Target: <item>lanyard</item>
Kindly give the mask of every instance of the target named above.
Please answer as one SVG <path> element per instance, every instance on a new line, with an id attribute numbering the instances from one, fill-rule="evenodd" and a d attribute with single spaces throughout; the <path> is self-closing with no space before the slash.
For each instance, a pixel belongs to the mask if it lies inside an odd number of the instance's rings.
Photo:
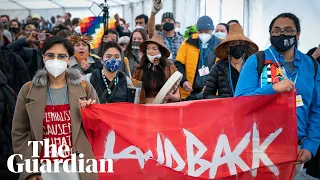
<path id="1" fill-rule="evenodd" d="M 271 49 L 269 48 L 268 50 L 270 51 L 274 59 L 278 65 L 278 67 L 281 71 L 283 75 L 284 75 L 286 79 L 289 79 L 286 72 L 285 66 L 283 64 L 283 67 L 281 67 L 279 61 L 281 60 L 278 61 Z M 297 71 L 294 82 L 294 86 L 295 85 L 298 78 L 298 71 Z"/>
<path id="2" fill-rule="evenodd" d="M 215 39 L 213 36 L 212 39 L 208 47 L 207 46 L 207 50 L 205 50 L 202 48 L 202 44 L 199 40 L 200 51 L 201 65 L 202 69 L 204 66 L 204 61 L 208 55 L 211 49 L 211 45 L 212 46 Z M 203 51 L 205 51 L 204 53 L 203 55 Z"/>
<path id="3" fill-rule="evenodd" d="M 112 80 L 108 86 L 108 84 L 106 78 L 104 74 L 103 69 L 101 71 L 102 77 L 106 86 L 108 94 L 110 95 L 112 92 L 111 87 L 112 89 L 113 84 L 114 86 L 114 87 L 118 84 L 119 78 L 118 80 L 118 76 L 115 77 L 113 81 Z"/>
<path id="4" fill-rule="evenodd" d="M 233 94 L 232 95 L 234 98 L 235 91 L 233 85 L 232 77 L 231 68 L 231 59 L 229 62 L 229 72 L 230 86 Z M 242 66 L 240 71 L 240 73 L 244 64 L 244 60 L 242 60 Z"/>
<path id="5" fill-rule="evenodd" d="M 54 104 L 54 103 L 51 92 L 50 86 L 49 84 L 48 89 L 50 100 L 52 104 L 53 106 Z M 65 99 L 64 104 L 66 104 L 67 98 L 67 96 L 68 88 L 66 83 L 65 90 L 66 88 L 65 95 Z"/>
<path id="6" fill-rule="evenodd" d="M 169 45 L 170 51 L 172 54 L 172 48 L 173 50 L 172 43 L 172 39 L 171 38 L 167 38 Z"/>

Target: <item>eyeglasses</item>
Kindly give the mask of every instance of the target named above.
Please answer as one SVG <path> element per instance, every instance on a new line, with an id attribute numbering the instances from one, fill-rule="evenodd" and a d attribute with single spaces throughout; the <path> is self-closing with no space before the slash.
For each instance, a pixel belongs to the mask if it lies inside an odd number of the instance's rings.
<path id="1" fill-rule="evenodd" d="M 52 53 L 48 53 L 44 55 L 46 58 L 54 60 L 53 59 L 63 60 L 67 60 L 68 56 L 64 54 L 58 54 L 56 57 L 56 55 Z"/>
<path id="2" fill-rule="evenodd" d="M 271 34 L 274 36 L 280 36 L 282 34 L 287 35 L 285 36 L 297 35 L 295 34 L 299 31 L 295 30 L 288 29 L 286 30 L 277 29 L 272 31 L 271 30 Z"/>

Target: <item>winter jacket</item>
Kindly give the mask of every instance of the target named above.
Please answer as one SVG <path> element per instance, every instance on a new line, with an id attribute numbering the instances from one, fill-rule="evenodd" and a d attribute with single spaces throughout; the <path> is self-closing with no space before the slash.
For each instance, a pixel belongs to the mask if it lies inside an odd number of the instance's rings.
<path id="1" fill-rule="evenodd" d="M 26 41 L 26 38 L 21 38 L 23 39 L 18 39 L 7 46 L 8 48 L 13 50 L 16 53 L 23 59 L 27 66 L 29 73 L 30 77 L 33 78 L 33 77 L 40 68 L 41 70 L 44 66 L 41 49 L 35 48 L 29 48 L 27 47 L 28 45 Z"/>
<path id="2" fill-rule="evenodd" d="M 25 63 L 20 56 L 10 50 L 6 47 L 2 46 L 0 49 L 0 69 L 4 74 L 7 79 L 8 83 L 9 86 L 14 90 L 17 95 L 24 84 L 30 80 L 30 76 L 27 67 Z"/>
<path id="3" fill-rule="evenodd" d="M 220 60 L 211 68 L 210 73 L 207 79 L 206 86 L 203 96 L 204 99 L 225 98 L 226 97 L 233 97 L 232 88 L 231 90 L 230 84 L 229 69 L 229 65 L 228 61 Z"/>
<path id="4" fill-rule="evenodd" d="M 12 130 L 12 137 L 13 147 L 15 154 L 22 154 L 24 159 L 38 159 L 40 158 L 32 157 L 33 152 L 37 151 L 40 155 L 43 147 L 39 145 L 38 149 L 33 149 L 32 146 L 28 146 L 28 141 L 43 141 L 43 121 L 46 103 L 47 103 L 48 75 L 47 70 L 39 70 L 33 78 L 31 88 L 29 83 L 27 83 L 22 87 L 17 99 L 16 107 L 13 119 Z M 82 125 L 80 109 L 79 103 L 79 99 L 90 99 L 95 100 L 99 105 L 99 100 L 91 84 L 87 81 L 85 88 L 83 87 L 80 73 L 76 70 L 68 69 L 66 72 L 66 77 L 68 88 L 68 97 L 70 109 L 70 116 L 72 120 L 72 154 L 77 153 L 75 154 L 83 153 L 84 157 L 85 167 L 87 166 L 87 159 L 95 159 L 90 143 L 87 138 Z M 98 180 L 98 173 L 79 173 L 81 180 Z M 20 175 L 20 180 L 25 180 L 34 173 L 29 173 L 24 170 Z M 25 164 L 25 162 L 19 158 L 17 158 L 18 163 Z M 76 166 L 79 166 L 77 159 L 76 161 Z M 34 165 L 31 161 L 31 168 Z"/>
<path id="5" fill-rule="evenodd" d="M 99 98 L 101 104 L 107 103 L 124 102 L 130 102 L 128 94 L 127 81 L 126 76 L 121 72 L 118 73 L 118 81 L 117 85 L 113 88 L 112 93 L 109 95 L 108 96 L 107 90 L 102 74 L 101 70 L 95 70 L 92 74 L 90 80 L 90 81 L 92 85 L 96 91 Z"/>
<path id="6" fill-rule="evenodd" d="M 12 173 L 8 170 L 7 163 L 8 158 L 13 154 L 11 135 L 12 124 L 12 120 L 15 106 L 16 98 L 16 96 L 12 89 L 8 86 L 6 78 L 2 72 L 0 70 L 0 175 L 1 179 L 16 180 L 19 178 L 19 174 L 16 174 Z M 14 160 L 14 163 L 13 163 L 16 169 L 16 163 Z"/>
<path id="7" fill-rule="evenodd" d="M 78 63 L 74 56 L 71 59 L 70 66 L 69 64 L 70 68 L 77 69 L 82 73 L 80 74 L 87 74 L 91 73 L 95 70 L 100 70 L 104 67 L 103 66 L 99 58 L 98 57 L 98 56 L 93 55 L 89 55 L 87 59 L 87 61 L 90 65 L 90 67 L 85 71 L 82 70 L 80 64 L 78 64 Z"/>
<path id="8" fill-rule="evenodd" d="M 180 84 L 181 87 L 182 87 L 184 82 L 186 81 L 190 82 L 193 87 L 196 77 L 196 76 L 198 69 L 198 65 L 200 53 L 199 42 L 198 34 L 194 34 L 191 38 L 189 38 L 182 43 L 179 50 L 177 55 L 175 64 L 179 72 L 183 74 L 183 78 Z M 186 99 L 190 94 L 190 92 L 186 92 L 183 88 L 181 88 L 180 89 L 181 97 L 182 99 Z M 214 36 L 212 37 L 215 38 L 214 42 L 213 47 L 215 50 L 216 46 L 222 41 Z M 216 61 L 216 58 L 214 54 L 213 56 L 214 62 Z M 209 69 L 211 68 L 213 64 L 211 64 L 211 67 L 209 64 Z"/>

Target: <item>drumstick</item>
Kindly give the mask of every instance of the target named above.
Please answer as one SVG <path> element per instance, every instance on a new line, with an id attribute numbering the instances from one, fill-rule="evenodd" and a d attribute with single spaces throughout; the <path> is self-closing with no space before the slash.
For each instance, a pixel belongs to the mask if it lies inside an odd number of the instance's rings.
<path id="1" fill-rule="evenodd" d="M 129 74 L 129 77 L 132 78 L 129 64 L 129 61 L 127 57 L 124 57 L 124 62 Z"/>

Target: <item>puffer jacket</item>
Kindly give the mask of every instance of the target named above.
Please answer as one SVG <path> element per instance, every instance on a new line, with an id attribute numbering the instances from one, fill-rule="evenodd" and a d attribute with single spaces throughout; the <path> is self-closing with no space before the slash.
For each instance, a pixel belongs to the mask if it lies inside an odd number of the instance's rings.
<path id="1" fill-rule="evenodd" d="M 181 45 L 177 55 L 175 65 L 177 68 L 179 72 L 183 74 L 183 78 L 180 84 L 181 87 L 182 87 L 183 83 L 186 81 L 190 82 L 193 87 L 193 83 L 194 85 L 197 69 L 198 71 L 198 65 L 200 52 L 199 45 L 199 39 L 198 34 L 194 34 L 193 36 L 184 41 Z M 182 99 L 186 99 L 190 94 L 191 93 L 184 90 L 185 89 L 181 88 L 180 89 L 181 97 Z M 221 40 L 214 36 L 212 37 L 216 39 L 215 40 L 213 46 L 214 49 L 220 44 Z M 217 60 L 214 54 L 214 57 L 212 57 L 215 61 L 216 62 Z M 209 69 L 211 68 L 210 66 Z"/>
<path id="2" fill-rule="evenodd" d="M 2 72 L 0 70 L 0 179 L 16 180 L 19 178 L 19 174 L 15 174 L 9 171 L 7 165 L 7 160 L 13 153 L 11 136 L 12 122 L 12 118 L 15 106 L 16 99 L 16 95 L 13 91 L 8 85 L 6 78 Z M 16 161 L 13 162 L 15 170 L 17 170 Z"/>
<path id="3" fill-rule="evenodd" d="M 220 60 L 222 61 L 219 61 L 211 68 L 210 73 L 207 79 L 206 86 L 203 96 L 204 99 L 211 99 L 220 98 L 233 97 L 233 95 L 232 90 L 230 86 L 229 67 L 228 61 Z"/>

